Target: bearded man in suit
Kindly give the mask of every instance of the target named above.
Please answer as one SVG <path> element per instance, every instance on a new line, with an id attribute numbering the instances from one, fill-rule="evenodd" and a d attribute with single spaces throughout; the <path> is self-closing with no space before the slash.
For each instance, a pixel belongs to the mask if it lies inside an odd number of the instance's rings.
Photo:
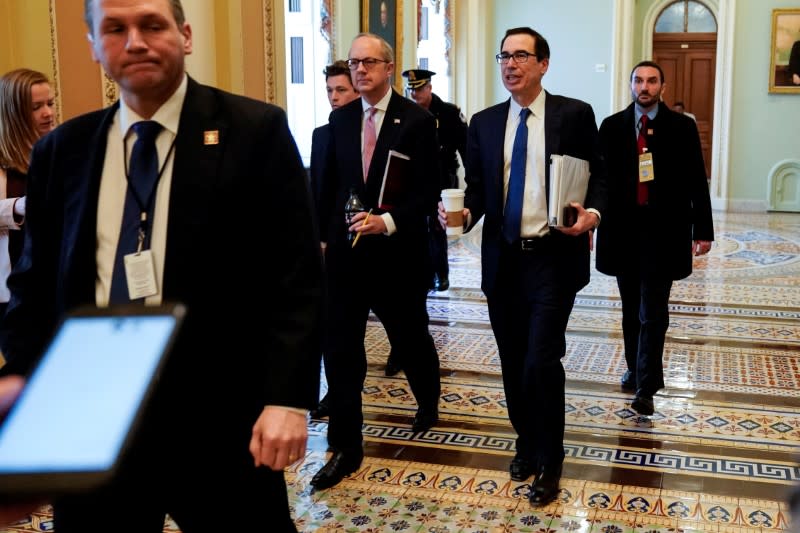
<path id="1" fill-rule="evenodd" d="M 371 308 L 381 320 L 419 406 L 411 425 L 414 431 L 425 431 L 438 422 L 438 401 L 440 392 L 438 356 L 429 333 L 426 299 L 432 273 L 428 251 L 426 216 L 435 208 L 437 197 L 438 156 L 435 117 L 391 88 L 394 60 L 392 48 L 378 35 L 363 33 L 352 41 L 348 62 L 353 82 L 362 97 L 330 113 L 330 133 L 320 210 L 321 239 L 326 243 L 326 269 L 328 280 L 327 340 L 325 344 L 330 406 L 328 444 L 334 452 L 327 464 L 313 477 L 312 485 L 319 490 L 332 486 L 359 467 L 363 458 L 361 426 L 363 421 L 361 394 L 367 369 L 363 346 L 367 319 Z M 393 158 L 392 165 L 398 165 L 391 179 L 392 196 L 378 202 L 391 149 L 408 159 Z M 346 223 L 344 207 L 353 190 L 372 213 L 362 212 Z M 361 235 L 354 246 L 346 236 L 354 231 Z"/>
<path id="2" fill-rule="evenodd" d="M 170 301 L 182 301 L 189 310 L 137 440 L 118 479 L 99 490 L 61 498 L 54 502 L 55 526 L 60 533 L 106 531 L 110 524 L 122 532 L 162 532 L 167 512 L 185 532 L 228 529 L 235 510 L 261 509 L 266 519 L 249 523 L 256 531 L 297 531 L 290 516 L 283 468 L 304 456 L 307 438 L 306 414 L 318 399 L 322 294 L 322 267 L 305 172 L 282 109 L 198 84 L 185 73 L 185 56 L 192 51 L 192 33 L 179 0 L 86 0 L 85 13 L 92 56 L 120 86 L 122 99 L 111 107 L 69 120 L 34 147 L 28 183 L 24 250 L 9 281 L 12 297 L 4 324 L 2 348 L 8 360 L 8 372 L 27 373 L 63 313 L 81 305 L 155 305 Z M 149 289 L 139 294 L 114 289 L 131 285 L 132 275 L 116 266 L 132 255 L 151 258 Z M 133 168 L 138 143 L 150 144 L 151 192 L 129 203 L 139 178 Z M 281 253 L 281 261 L 263 261 L 261 257 L 265 245 Z M 139 233 L 139 249 L 124 238 L 131 231 Z M 127 204 L 135 207 L 133 228 L 129 223 Z M 254 301 L 260 302 L 260 312 L 250 313 Z M 265 206 L 270 209 L 270 221 L 263 218 Z"/>
<path id="3" fill-rule="evenodd" d="M 622 324 L 627 370 L 621 378 L 621 389 L 636 393 L 631 407 L 641 415 L 650 416 L 655 412 L 653 397 L 665 385 L 662 362 L 666 331 L 669 325 L 669 298 L 673 281 L 688 277 L 692 271 L 692 257 L 709 253 L 714 237 L 710 197 L 698 130 L 694 120 L 672 110 L 661 100 L 666 86 L 662 67 L 651 61 L 642 61 L 631 70 L 630 84 L 633 101 L 626 109 L 606 118 L 600 126 L 601 147 L 609 170 L 610 201 L 603 225 L 598 231 L 596 265 L 599 271 L 616 277 L 622 305 Z"/>
<path id="4" fill-rule="evenodd" d="M 501 51 L 497 56 L 503 83 L 512 98 L 473 115 L 468 129 L 464 218 L 469 229 L 485 214 L 482 241 L 482 289 L 487 297 L 490 319 L 498 346 L 509 418 L 517 434 L 516 453 L 509 467 L 511 479 L 522 482 L 534 474 L 529 500 L 534 505 L 545 505 L 557 497 L 565 452 L 563 447 L 565 374 L 561 361 L 566 349 L 565 331 L 577 291 L 588 283 L 591 230 L 598 225 L 606 202 L 606 176 L 597 141 L 597 128 L 592 108 L 584 102 L 545 92 L 541 82 L 549 66 L 550 49 L 545 37 L 529 27 L 509 29 L 501 41 Z M 552 154 L 568 155 L 589 161 L 591 175 L 584 205 L 572 203 L 578 218 L 571 227 L 548 228 L 547 201 L 550 186 L 549 161 Z M 447 214 L 439 203 L 440 222 L 446 226 Z"/>

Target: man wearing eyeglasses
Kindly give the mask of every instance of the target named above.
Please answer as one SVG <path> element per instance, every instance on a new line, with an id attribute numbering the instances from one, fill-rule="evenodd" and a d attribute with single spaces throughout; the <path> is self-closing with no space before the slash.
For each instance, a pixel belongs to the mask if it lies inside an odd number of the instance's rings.
<path id="1" fill-rule="evenodd" d="M 435 119 L 431 114 L 391 89 L 394 66 L 392 48 L 379 36 L 364 33 L 353 39 L 348 58 L 351 79 L 362 97 L 330 113 L 330 136 L 320 198 L 320 238 L 326 242 L 326 261 L 329 293 L 326 349 L 330 407 L 328 443 L 334 454 L 311 481 L 316 490 L 328 488 L 359 468 L 363 457 L 361 426 L 363 421 L 361 396 L 367 369 L 364 347 L 365 330 L 370 308 L 380 318 L 419 407 L 411 425 L 413 432 L 426 431 L 438 422 L 438 401 L 440 393 L 438 356 L 429 332 L 426 299 L 432 273 L 428 251 L 426 216 L 435 208 L 438 195 L 438 149 Z M 369 211 L 356 214 L 348 226 L 343 207 L 354 190 Z M 391 192 L 380 199 L 390 153 L 394 150 L 385 189 Z M 360 236 L 357 241 L 348 241 L 347 234 L 357 232 Z"/>
<path id="2" fill-rule="evenodd" d="M 598 150 L 597 127 L 592 109 L 585 102 L 545 92 L 541 82 L 549 66 L 549 46 L 544 37 L 529 27 L 509 29 L 501 41 L 501 51 L 497 56 L 503 83 L 512 98 L 473 115 L 468 131 L 464 218 L 469 229 L 484 215 L 482 251 L 482 289 L 486 295 L 492 327 L 498 344 L 509 418 L 518 436 L 509 472 L 513 481 L 523 481 L 534 475 L 528 500 L 535 505 L 544 505 L 557 498 L 564 454 L 565 373 L 561 361 L 566 349 L 565 331 L 576 293 L 588 283 L 591 232 L 599 223 L 606 201 L 606 173 Z M 572 203 L 578 218 L 571 227 L 548 228 L 547 212 L 550 155 L 568 155 L 589 161 L 591 174 L 585 204 Z M 440 202 L 440 222 L 446 224 L 447 215 Z"/>

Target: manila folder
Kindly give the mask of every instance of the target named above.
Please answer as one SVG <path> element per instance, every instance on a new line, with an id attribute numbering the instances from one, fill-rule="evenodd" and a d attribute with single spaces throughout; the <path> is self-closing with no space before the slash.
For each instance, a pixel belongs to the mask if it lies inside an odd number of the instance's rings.
<path id="1" fill-rule="evenodd" d="M 548 202 L 548 225 L 554 227 L 567 227 L 574 224 L 576 219 L 576 210 L 569 206 L 570 202 L 584 203 L 588 187 L 589 175 L 589 162 L 585 160 L 566 155 L 551 155 L 550 180 L 550 188 Z"/>
<path id="2" fill-rule="evenodd" d="M 389 151 L 378 202 L 380 209 L 385 210 L 391 209 L 401 202 L 405 193 L 404 189 L 408 179 L 405 175 L 408 171 L 410 163 L 410 157 L 394 150 Z"/>

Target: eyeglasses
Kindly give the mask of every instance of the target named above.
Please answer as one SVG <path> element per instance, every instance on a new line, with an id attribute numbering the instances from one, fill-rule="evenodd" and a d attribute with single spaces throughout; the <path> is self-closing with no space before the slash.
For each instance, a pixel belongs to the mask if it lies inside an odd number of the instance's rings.
<path id="1" fill-rule="evenodd" d="M 511 54 L 505 52 L 501 52 L 495 56 L 497 63 L 502 64 L 507 64 L 512 57 L 517 64 L 527 63 L 529 56 L 536 56 L 536 53 L 529 53 L 525 51 L 517 51 Z"/>
<path id="2" fill-rule="evenodd" d="M 364 67 L 367 71 L 371 69 L 378 63 L 386 63 L 390 62 L 386 60 L 368 57 L 369 58 L 360 59 L 352 58 L 347 60 L 346 62 L 350 70 L 357 70 L 360 62 Z"/>

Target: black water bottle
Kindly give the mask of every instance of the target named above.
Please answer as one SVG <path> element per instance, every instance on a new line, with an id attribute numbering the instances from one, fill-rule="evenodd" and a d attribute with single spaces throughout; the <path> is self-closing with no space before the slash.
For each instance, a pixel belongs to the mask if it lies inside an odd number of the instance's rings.
<path id="1" fill-rule="evenodd" d="M 353 223 L 353 218 L 357 213 L 366 211 L 365 207 L 358 196 L 354 187 L 350 188 L 350 194 L 344 208 L 346 226 L 349 228 Z M 347 236 L 348 241 L 352 241 L 356 237 L 356 232 L 350 232 L 348 229 Z"/>

